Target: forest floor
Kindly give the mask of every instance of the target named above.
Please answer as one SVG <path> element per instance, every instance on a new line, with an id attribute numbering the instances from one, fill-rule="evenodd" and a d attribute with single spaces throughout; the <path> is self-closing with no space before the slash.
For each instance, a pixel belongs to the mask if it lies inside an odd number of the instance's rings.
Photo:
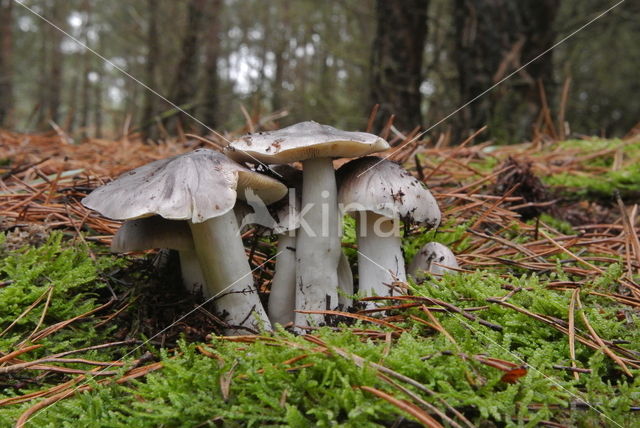
<path id="1" fill-rule="evenodd" d="M 64 427 L 249 426 L 455 426 L 640 426 L 640 245 L 636 203 L 640 202 L 640 134 L 619 140 L 589 139 L 562 141 L 545 140 L 508 146 L 494 146 L 489 143 L 449 146 L 427 141 L 414 142 L 392 156 L 428 185 L 441 205 L 443 222 L 436 232 L 413 227 L 405 231 L 404 251 L 408 260 L 428 241 L 442 242 L 454 250 L 463 272 L 406 284 L 408 295 L 385 299 L 383 313 L 352 312 L 334 315 L 332 324 L 297 336 L 282 328 L 271 334 L 220 338 L 220 323 L 208 306 L 198 308 L 198 298 L 182 292 L 174 258 L 157 251 L 123 255 L 109 254 L 108 245 L 119 224 L 84 208 L 79 200 L 99 184 L 139 165 L 199 147 L 201 140 L 170 141 L 151 146 L 136 140 L 92 140 L 74 146 L 58 135 L 23 135 L 0 130 L 0 426 Z M 253 229 L 244 235 L 253 267 L 275 254 L 274 239 Z M 343 248 L 355 266 L 354 223 L 346 219 Z M 269 263 L 255 275 L 266 301 L 273 265 Z"/>

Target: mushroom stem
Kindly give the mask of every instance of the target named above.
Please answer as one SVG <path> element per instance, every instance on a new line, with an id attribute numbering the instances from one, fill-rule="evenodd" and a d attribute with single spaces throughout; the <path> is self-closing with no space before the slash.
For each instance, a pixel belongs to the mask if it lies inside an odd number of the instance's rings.
<path id="1" fill-rule="evenodd" d="M 268 314 L 271 321 L 274 324 L 278 323 L 284 325 L 294 321 L 296 270 L 296 250 L 295 252 L 296 238 L 295 233 L 291 233 L 278 234 L 278 240 L 275 270 L 275 274 L 272 282 L 268 305 Z"/>
<path id="2" fill-rule="evenodd" d="M 331 158 L 316 158 L 303 161 L 303 178 L 301 226 L 297 234 L 296 248 L 297 259 L 296 296 L 296 308 L 303 310 L 332 310 L 337 308 L 339 303 L 337 294 L 338 280 L 337 270 L 340 256 L 340 219 L 338 213 L 336 181 Z M 295 320 L 297 325 L 303 326 L 312 323 L 318 325 L 324 323 L 324 315 L 297 314 Z"/>
<path id="3" fill-rule="evenodd" d="M 206 299 L 212 296 L 207 294 L 207 289 L 205 286 L 205 282 L 202 270 L 197 256 L 195 250 L 178 250 L 181 272 L 183 284 L 187 291 L 193 294 L 195 294 L 202 290 L 203 295 Z"/>
<path id="4" fill-rule="evenodd" d="M 247 258 L 233 210 L 229 211 L 221 216 L 211 218 L 201 223 L 189 223 L 192 231 L 195 250 L 206 281 L 204 295 L 217 296 L 214 301 L 216 309 L 220 314 L 224 314 L 224 320 L 232 327 L 225 333 L 230 334 L 247 334 L 245 327 L 254 330 L 271 330 L 271 325 L 260 301 Z"/>
<path id="5" fill-rule="evenodd" d="M 363 296 L 389 296 L 393 294 L 393 289 L 389 286 L 395 281 L 406 281 L 405 264 L 401 247 L 401 240 L 398 228 L 398 222 L 370 211 L 361 211 L 357 217 L 358 245 L 359 249 L 358 254 L 359 294 Z"/>

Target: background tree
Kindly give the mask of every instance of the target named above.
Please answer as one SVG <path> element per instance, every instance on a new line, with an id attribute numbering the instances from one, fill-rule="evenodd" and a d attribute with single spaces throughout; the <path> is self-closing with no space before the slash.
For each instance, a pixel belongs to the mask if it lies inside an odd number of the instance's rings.
<path id="1" fill-rule="evenodd" d="M 559 0 L 456 0 L 454 14 L 456 44 L 453 51 L 458 72 L 460 99 L 462 103 L 469 101 L 483 92 L 515 70 L 551 47 L 555 39 L 554 21 L 558 11 Z M 488 123 L 491 134 L 503 140 L 517 141 L 530 134 L 532 124 L 540 110 L 541 102 L 539 84 L 543 82 L 548 93 L 553 93 L 553 53 L 549 52 L 485 96 L 481 97 L 458 114 L 459 129 L 475 130 Z"/>
<path id="2" fill-rule="evenodd" d="M 396 114 L 396 124 L 402 129 L 410 129 L 422 123 L 420 86 L 423 80 L 422 66 L 427 32 L 427 12 L 430 0 L 376 0 L 376 19 L 377 27 L 371 55 L 371 105 L 378 103 L 382 114 L 378 116 L 380 122 L 391 114 Z"/>
<path id="3" fill-rule="evenodd" d="M 160 52 L 158 26 L 158 8 L 155 0 L 147 0 L 147 39 L 146 37 L 147 51 L 145 65 L 145 84 L 151 88 L 157 88 L 156 72 L 158 63 L 160 58 Z M 146 91 L 144 95 L 144 109 L 141 123 L 144 136 L 154 139 L 157 138 L 157 127 L 153 126 L 157 112 L 156 105 L 158 104 L 157 95 L 150 91 Z"/>
<path id="4" fill-rule="evenodd" d="M 189 0 L 188 5 L 188 12 L 186 26 L 182 40 L 181 56 L 174 73 L 174 78 L 169 94 L 169 99 L 175 104 L 184 110 L 193 112 L 197 85 L 197 71 L 199 47 L 199 37 L 204 19 L 205 8 L 206 0 Z M 170 132 L 175 132 L 177 128 L 177 123 L 181 126 L 186 123 L 193 125 L 186 115 L 180 114 L 176 114 L 167 121 L 168 125 L 165 125 Z"/>
<path id="5" fill-rule="evenodd" d="M 12 59 L 13 55 L 13 16 L 12 12 L 13 4 L 13 0 L 0 0 L 0 126 L 11 126 L 11 118 L 13 107 L 13 63 Z"/>
<path id="6" fill-rule="evenodd" d="M 202 106 L 199 116 L 205 125 L 211 129 L 218 125 L 219 77 L 218 63 L 220 55 L 220 45 L 221 17 L 223 4 L 222 0 L 211 0 L 208 5 L 206 12 L 206 38 L 205 45 L 204 84 Z M 209 132 L 205 129 L 200 130 L 205 133 Z"/>
<path id="7" fill-rule="evenodd" d="M 58 124 L 60 116 L 63 86 L 63 69 L 64 53 L 62 49 L 63 33 L 51 25 L 46 25 L 47 39 L 46 37 L 48 67 L 46 72 L 44 98 L 42 105 L 44 112 L 43 120 L 46 122 L 52 121 Z M 47 7 L 51 21 L 61 29 L 66 29 L 66 23 L 67 15 L 66 4 L 61 4 L 57 2 L 49 1 Z"/>

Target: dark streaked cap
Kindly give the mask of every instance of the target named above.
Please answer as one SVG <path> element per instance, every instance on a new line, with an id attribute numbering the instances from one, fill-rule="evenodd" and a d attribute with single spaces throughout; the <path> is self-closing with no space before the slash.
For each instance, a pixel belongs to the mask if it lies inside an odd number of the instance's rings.
<path id="1" fill-rule="evenodd" d="M 376 157 L 365 157 L 348 162 L 338 169 L 337 176 L 339 192 L 338 200 L 344 207 L 346 212 L 365 211 L 371 211 L 383 216 L 391 218 L 397 218 L 414 223 L 426 224 L 436 228 L 440 221 L 441 215 L 437 202 L 425 185 L 396 163 Z"/>

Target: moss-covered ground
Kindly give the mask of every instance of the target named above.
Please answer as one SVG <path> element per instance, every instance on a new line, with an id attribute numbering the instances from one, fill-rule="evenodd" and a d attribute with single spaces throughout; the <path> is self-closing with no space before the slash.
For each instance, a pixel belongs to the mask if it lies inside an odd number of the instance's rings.
<path id="1" fill-rule="evenodd" d="M 390 305 L 413 302 L 412 306 L 389 310 L 384 322 L 339 318 L 333 326 L 311 331 L 309 336 L 297 336 L 285 330 L 237 341 L 216 336 L 199 317 L 181 318 L 194 309 L 193 299 L 185 298 L 179 309 L 169 309 L 179 288 L 179 275 L 157 276 L 155 253 L 130 257 L 108 255 L 105 249 L 54 231 L 40 243 L 16 245 L 5 232 L 0 239 L 0 427 L 15 425 L 19 417 L 50 397 L 56 398 L 30 414 L 26 427 L 343 426 L 348 427 L 417 426 L 426 413 L 443 426 L 624 426 L 640 426 L 640 370 L 635 362 L 640 358 L 640 305 L 628 292 L 628 284 L 640 280 L 624 255 L 566 246 L 601 274 L 566 269 L 568 265 L 586 267 L 565 251 L 540 255 L 551 268 L 531 269 L 521 254 L 495 254 L 501 262 L 463 264 L 465 272 L 408 284 L 410 300 L 386 302 Z M 640 189 L 640 163 L 628 162 L 640 153 L 640 146 L 610 140 L 586 147 L 577 141 L 563 142 L 556 150 L 576 156 L 602 151 L 602 158 L 587 159 L 587 173 L 555 173 L 543 178 L 546 184 L 564 189 L 580 188 L 579 198 Z M 425 242 L 435 240 L 449 245 L 458 254 L 481 248 L 469 232 L 479 218 L 475 216 L 461 221 L 450 219 L 437 231 L 412 230 L 404 239 L 405 256 L 410 259 Z M 540 240 L 537 230 L 541 223 L 549 236 L 578 236 L 578 227 L 548 213 L 539 218 L 501 228 L 477 229 L 523 247 Z M 349 258 L 355 262 L 353 223 L 347 219 L 344 245 Z M 52 388 L 76 378 L 76 394 L 57 399 Z M 9 370 L 13 365 L 86 348 L 92 349 L 60 356 L 23 370 Z M 174 323 L 182 327 L 168 335 L 155 335 Z M 81 371 L 104 370 L 103 375 L 82 377 Z M 497 167 L 496 158 L 487 157 L 488 171 Z M 142 375 L 116 381 L 138 369 Z M 25 351 L 7 361 L 8 352 Z M 72 374 L 50 367 L 77 370 Z M 23 401 L 31 392 L 41 395 Z"/>

